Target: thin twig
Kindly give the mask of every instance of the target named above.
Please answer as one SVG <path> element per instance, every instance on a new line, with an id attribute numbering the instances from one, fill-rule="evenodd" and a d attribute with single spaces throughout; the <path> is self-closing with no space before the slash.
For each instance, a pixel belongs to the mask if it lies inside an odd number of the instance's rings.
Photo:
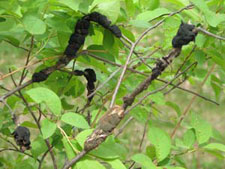
<path id="1" fill-rule="evenodd" d="M 41 169 L 42 164 L 45 158 L 50 150 L 49 148 L 42 156 L 39 164 L 38 169 Z"/>
<path id="2" fill-rule="evenodd" d="M 119 78 L 118 82 L 114 91 L 114 94 L 113 94 L 111 102 L 109 108 L 112 108 L 114 104 L 116 97 L 117 94 L 121 84 L 126 71 L 130 60 L 133 52 L 136 45 L 136 43 L 132 44 L 129 55 L 127 57 L 126 62 L 124 66 L 121 74 Z"/>
<path id="3" fill-rule="evenodd" d="M 141 152 L 141 148 L 146 134 L 148 124 L 148 120 L 146 120 L 143 133 L 142 136 L 141 143 L 140 141 L 139 148 L 139 152 Z M 136 162 L 134 160 L 129 168 L 130 169 L 134 166 Z"/>
<path id="4" fill-rule="evenodd" d="M 149 121 L 149 119 L 150 115 L 149 115 L 145 123 L 143 132 L 141 140 L 139 146 L 139 152 L 141 152 L 143 141 L 144 143 L 144 139 L 146 134 L 147 128 Z"/>
<path id="5" fill-rule="evenodd" d="M 0 149 L 0 152 L 7 151 L 12 151 L 20 153 L 28 156 L 35 159 L 36 160 L 40 163 L 41 161 L 38 159 L 34 158 L 31 154 L 24 152 L 21 151 L 17 149 L 7 148 L 3 148 L 5 149 Z"/>
<path id="6" fill-rule="evenodd" d="M 122 33 L 122 38 L 128 42 L 129 44 L 133 44 L 133 42 L 128 38 L 124 35 Z"/>
<path id="7" fill-rule="evenodd" d="M 91 128 L 93 128 L 101 112 L 108 100 L 105 100 L 102 104 L 98 111 L 98 113 L 96 115 L 94 120 L 93 121 L 91 125 Z"/>
<path id="8" fill-rule="evenodd" d="M 179 89 L 183 91 L 187 92 L 196 96 L 210 102 L 217 105 L 221 105 L 215 101 L 208 98 L 199 94 L 196 92 L 192 91 L 188 89 L 183 88 L 175 85 L 171 83 L 170 85 L 174 87 L 176 87 L 176 89 Z M 155 80 L 162 82 L 163 83 L 168 83 L 168 81 L 161 79 L 158 78 L 158 79 Z"/>
<path id="9" fill-rule="evenodd" d="M 55 57 L 51 57 L 45 58 L 41 60 L 36 61 L 26 66 L 19 67 L 19 68 L 15 70 L 10 73 L 0 76 L 0 80 L 2 80 L 12 75 L 13 74 L 14 74 L 24 69 L 24 68 L 28 68 L 41 62 L 42 62 L 53 59 L 61 57 L 59 56 L 53 56 Z"/>
<path id="10" fill-rule="evenodd" d="M 17 46 L 10 41 L 9 41 L 5 39 L 2 41 L 4 41 L 15 47 L 23 50 L 27 52 L 29 51 L 29 50 L 23 47 L 19 46 Z"/>
<path id="11" fill-rule="evenodd" d="M 67 135 L 63 129 L 58 125 L 57 126 L 61 132 L 62 134 L 66 139 L 72 148 L 75 153 L 77 154 L 78 152 L 73 145 L 69 139 Z"/>
<path id="12" fill-rule="evenodd" d="M 175 74 L 176 76 L 183 67 L 190 57 L 196 48 L 196 46 L 195 44 L 191 51 L 185 58 L 183 62 L 179 68 L 178 69 L 176 73 Z"/>
<path id="13" fill-rule="evenodd" d="M 13 146 L 15 149 L 19 151 L 19 150 L 15 144 L 9 140 L 0 135 L 0 138 L 4 140 L 6 142 Z"/>
<path id="14" fill-rule="evenodd" d="M 89 95 L 87 96 L 88 98 L 91 97 L 98 91 L 108 83 L 121 69 L 119 68 L 111 74 L 103 83 L 96 88 L 94 92 L 93 92 Z"/>
<path id="15" fill-rule="evenodd" d="M 14 123 L 14 124 L 18 125 L 15 123 L 17 123 L 17 119 L 15 115 L 15 113 L 5 100 L 2 101 L 5 106 L 6 104 L 6 106 L 9 110 L 11 114 L 11 117 Z"/>
<path id="16" fill-rule="evenodd" d="M 150 69 L 152 68 L 146 63 L 144 59 L 141 58 L 143 57 L 140 57 L 138 53 L 134 50 L 133 53 L 140 59 L 142 63 Z M 130 50 L 131 49 L 130 46 L 125 43 L 121 37 L 121 41 L 125 46 L 126 47 Z M 125 37 L 124 35 L 123 37 Z"/>
<path id="17" fill-rule="evenodd" d="M 28 64 L 30 60 L 30 58 L 34 44 L 34 36 L 31 36 L 31 42 L 30 49 L 29 49 L 26 61 L 25 66 L 22 72 L 21 77 L 19 84 L 20 86 L 26 76 L 25 71 L 26 71 L 26 67 Z"/>
<path id="18" fill-rule="evenodd" d="M 198 26 L 197 31 L 202 32 L 202 33 L 215 38 L 221 40 L 225 40 L 225 38 L 214 34 L 205 30 L 205 29 L 199 27 Z"/>
<path id="19" fill-rule="evenodd" d="M 0 102 L 4 102 L 2 101 L 16 92 L 19 91 L 29 85 L 32 84 L 32 80 L 30 80 L 28 81 L 23 84 L 19 86 L 18 86 L 10 91 L 6 94 L 4 95 L 0 98 Z"/>
<path id="20" fill-rule="evenodd" d="M 185 77 L 184 79 L 176 84 L 174 84 L 176 85 L 172 87 L 172 88 L 162 94 L 166 95 L 178 87 L 188 79 L 188 77 Z"/>
<path id="21" fill-rule="evenodd" d="M 117 134 L 116 133 L 115 138 L 119 136 L 123 131 L 126 126 L 135 118 L 131 117 L 122 125 L 122 126 L 119 130 Z"/>
<path id="22" fill-rule="evenodd" d="M 178 122 L 171 134 L 171 138 L 173 138 L 175 136 L 176 132 L 180 126 L 185 117 L 189 111 L 191 107 L 195 100 L 196 100 L 197 96 L 195 96 L 197 95 L 193 96 L 189 104 L 188 105 L 185 109 Z M 210 75 L 213 71 L 214 70 L 216 65 L 214 64 L 208 72 L 206 76 L 200 85 L 200 88 L 202 88 L 205 83 Z"/>

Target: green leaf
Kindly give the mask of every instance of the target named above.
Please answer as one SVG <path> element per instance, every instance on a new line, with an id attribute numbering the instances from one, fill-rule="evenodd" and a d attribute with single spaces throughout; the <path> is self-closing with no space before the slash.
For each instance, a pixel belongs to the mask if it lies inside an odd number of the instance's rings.
<path id="1" fill-rule="evenodd" d="M 90 13 L 92 9 L 97 7 L 98 4 L 105 2 L 109 2 L 111 0 L 94 0 L 90 7 L 89 6 L 89 11 Z"/>
<path id="2" fill-rule="evenodd" d="M 205 0 L 196 0 L 198 1 L 194 0 L 191 0 L 192 3 L 197 7 L 204 12 L 207 12 L 209 9 L 207 5 L 204 1 Z"/>
<path id="3" fill-rule="evenodd" d="M 178 115 L 181 115 L 181 111 L 178 105 L 175 103 L 168 101 L 166 103 L 167 107 L 168 106 L 175 110 Z"/>
<path id="4" fill-rule="evenodd" d="M 171 166 L 163 166 L 163 168 L 170 169 L 186 169 L 182 167 Z"/>
<path id="5" fill-rule="evenodd" d="M 34 165 L 31 165 L 29 160 L 27 159 L 16 163 L 15 167 L 12 168 L 15 169 L 22 169 L 20 168 L 25 169 L 34 169 Z"/>
<path id="6" fill-rule="evenodd" d="M 84 129 L 88 129 L 89 127 L 88 123 L 87 122 L 83 116 L 79 114 L 75 113 L 70 112 L 72 113 L 67 113 L 62 116 L 61 119 L 64 122 L 71 125 L 76 127 L 79 128 Z"/>
<path id="7" fill-rule="evenodd" d="M 209 10 L 206 14 L 205 12 L 206 20 L 209 24 L 210 25 L 213 27 L 217 27 L 220 23 L 225 21 L 225 14 L 218 14 L 220 13 L 215 14 L 214 12 L 210 11 Z"/>
<path id="8" fill-rule="evenodd" d="M 158 92 L 154 94 L 149 97 L 153 100 L 151 101 L 154 101 L 156 104 L 165 105 L 165 98 L 162 92 Z"/>
<path id="9" fill-rule="evenodd" d="M 176 137 L 175 142 L 176 147 L 187 148 L 186 144 L 185 146 L 184 143 L 181 139 L 177 138 Z"/>
<path id="10" fill-rule="evenodd" d="M 93 131 L 93 129 L 89 129 L 85 130 L 79 133 L 76 137 L 76 139 L 79 144 L 82 148 L 84 148 L 84 144 L 87 138 Z"/>
<path id="11" fill-rule="evenodd" d="M 211 56 L 213 61 L 217 64 L 221 66 L 221 67 L 225 72 L 225 62 L 224 58 L 218 51 L 214 50 L 210 50 L 209 52 L 211 55 L 209 56 Z"/>
<path id="12" fill-rule="evenodd" d="M 57 30 L 59 32 L 66 32 L 71 34 L 72 32 L 73 31 L 69 28 L 68 24 L 65 23 L 66 16 L 62 17 L 60 17 L 56 15 L 56 16 L 49 18 L 48 17 L 45 21 L 47 25 L 55 30 Z"/>
<path id="13" fill-rule="evenodd" d="M 195 134 L 193 130 L 194 129 L 190 129 L 186 131 L 183 136 L 183 142 L 186 146 L 190 148 L 192 146 L 193 146 L 194 143 L 196 139 Z"/>
<path id="14" fill-rule="evenodd" d="M 120 0 L 110 0 L 109 2 L 105 2 L 105 1 L 102 3 L 98 4 L 98 11 L 103 14 L 107 16 L 109 19 L 110 21 L 111 19 L 112 23 L 115 23 L 119 15 L 120 11 Z"/>
<path id="15" fill-rule="evenodd" d="M 137 163 L 141 164 L 141 165 L 147 169 L 156 169 L 156 167 L 153 163 L 151 159 L 147 156 L 143 154 L 136 154 L 130 158 Z"/>
<path id="16" fill-rule="evenodd" d="M 135 27 L 140 28 L 148 28 L 152 25 L 146 21 L 140 20 L 130 20 L 129 23 L 130 24 Z"/>
<path id="17" fill-rule="evenodd" d="M 127 169 L 123 163 L 118 159 L 114 159 L 116 160 L 105 161 L 111 165 L 112 169 Z"/>
<path id="18" fill-rule="evenodd" d="M 36 158 L 43 153 L 48 149 L 45 142 L 42 137 L 38 136 L 36 140 L 35 138 L 35 140 L 31 142 L 31 148 L 32 146 L 31 152 L 34 157 L 35 158 Z"/>
<path id="19" fill-rule="evenodd" d="M 160 0 L 139 0 L 140 7 L 145 10 L 148 9 L 152 10 L 158 8 L 160 4 Z"/>
<path id="20" fill-rule="evenodd" d="M 31 89 L 26 92 L 35 102 L 39 104 L 40 103 L 44 102 L 52 112 L 52 113 L 56 115 L 60 115 L 61 113 L 61 102 L 58 96 L 52 91 L 46 88 L 42 87 L 39 87 Z"/>
<path id="21" fill-rule="evenodd" d="M 220 143 L 211 143 L 203 147 L 204 149 L 213 150 L 217 150 L 225 152 L 225 145 Z"/>
<path id="22" fill-rule="evenodd" d="M 3 18 L 4 19 L 1 23 L 0 21 L 0 32 L 9 31 L 16 25 L 15 20 L 10 18 L 5 18 L 7 19 Z"/>
<path id="23" fill-rule="evenodd" d="M 219 99 L 219 95 L 220 95 L 222 91 L 222 87 L 219 86 L 221 85 L 217 85 L 219 84 L 215 82 L 213 78 L 211 78 L 211 86 L 213 89 L 215 93 L 217 99 L 218 97 Z"/>
<path id="24" fill-rule="evenodd" d="M 141 13 L 138 15 L 137 14 L 136 20 L 151 21 L 151 20 L 156 18 L 162 15 L 170 13 L 170 11 L 168 9 L 164 8 L 158 8 L 152 11 L 148 11 Z"/>
<path id="25" fill-rule="evenodd" d="M 150 127 L 148 133 L 148 138 L 153 145 L 155 146 L 156 152 L 156 156 L 158 160 L 158 161 L 162 161 L 164 159 L 169 155 L 171 147 L 171 140 L 169 136 L 166 132 L 159 128 L 154 127 Z"/>
<path id="26" fill-rule="evenodd" d="M 160 0 L 153 0 L 149 1 L 149 9 L 152 10 L 153 10 L 159 7 L 160 3 Z"/>
<path id="27" fill-rule="evenodd" d="M 138 106 L 136 107 L 131 111 L 131 115 L 136 119 L 141 122 L 144 123 L 147 121 L 149 115 L 149 111 L 142 107 Z"/>
<path id="28" fill-rule="evenodd" d="M 84 85 L 78 78 L 79 77 L 71 79 L 64 89 L 63 92 L 66 94 L 64 95 L 70 96 L 74 96 L 72 97 L 76 98 L 80 96 L 84 93 L 86 87 Z"/>
<path id="29" fill-rule="evenodd" d="M 65 148 L 66 154 L 69 160 L 73 159 L 76 155 L 76 154 L 69 143 L 68 142 L 66 138 L 64 136 L 62 140 L 63 144 L 64 148 Z"/>
<path id="30" fill-rule="evenodd" d="M 205 53 L 204 52 L 200 50 L 196 50 L 194 53 L 194 56 L 198 63 L 199 64 L 201 65 L 204 64 L 205 60 L 206 60 Z"/>
<path id="31" fill-rule="evenodd" d="M 109 53 L 110 52 L 106 50 L 103 46 L 97 45 L 92 45 L 90 46 L 86 49 L 91 50 L 91 54 L 92 53 L 107 60 L 109 60 L 115 62 L 115 59 L 113 55 Z"/>
<path id="32" fill-rule="evenodd" d="M 198 114 L 194 113 L 192 113 L 191 125 L 195 130 L 198 143 L 201 144 L 207 142 L 212 135 L 212 128 L 210 124 L 206 121 L 201 118 Z"/>
<path id="33" fill-rule="evenodd" d="M 146 154 L 152 159 L 154 159 L 156 156 L 156 151 L 154 146 L 152 145 L 150 145 L 146 147 Z"/>
<path id="34" fill-rule="evenodd" d="M 113 35 L 109 30 L 105 29 L 104 32 L 103 45 L 105 49 L 111 49 L 114 43 L 114 36 Z"/>
<path id="35" fill-rule="evenodd" d="M 133 0 L 125 0 L 126 10 L 126 11 L 129 16 L 133 16 L 135 12 L 135 6 Z"/>
<path id="36" fill-rule="evenodd" d="M 69 37 L 71 36 L 71 33 L 63 32 L 58 32 L 57 35 L 59 43 L 62 48 L 66 48 L 68 44 Z"/>
<path id="37" fill-rule="evenodd" d="M 221 14 L 212 12 L 208 7 L 205 1 L 203 0 L 191 0 L 192 3 L 196 6 L 204 13 L 206 17 L 206 22 L 207 20 L 208 24 L 214 27 L 217 27 L 220 23 L 225 21 L 225 14 Z"/>
<path id="38" fill-rule="evenodd" d="M 50 137 L 54 134 L 55 131 L 57 126 L 56 125 L 56 124 L 52 122 L 47 119 L 45 119 L 41 121 L 41 129 L 43 136 L 44 139 L 46 139 Z"/>
<path id="39" fill-rule="evenodd" d="M 133 33 L 128 29 L 126 29 L 122 27 L 121 26 L 121 30 L 123 34 L 124 35 L 133 42 L 135 42 L 135 37 Z"/>
<path id="40" fill-rule="evenodd" d="M 25 30 L 26 30 L 33 35 L 36 35 L 45 33 L 46 29 L 46 25 L 42 20 L 35 16 L 31 15 L 27 15 L 23 18 L 23 22 Z"/>
<path id="41" fill-rule="evenodd" d="M 206 41 L 206 37 L 204 35 L 200 34 L 196 37 L 196 41 L 195 42 L 198 47 L 201 48 L 203 47 Z"/>
<path id="42" fill-rule="evenodd" d="M 76 165 L 77 169 L 105 169 L 105 168 L 102 164 L 95 160 L 86 159 L 82 159 L 84 160 L 80 160 L 79 163 L 78 161 Z"/>
<path id="43" fill-rule="evenodd" d="M 58 2 L 66 6 L 75 11 L 78 11 L 79 6 L 82 1 L 83 0 L 57 0 Z"/>
<path id="44" fill-rule="evenodd" d="M 25 121 L 19 125 L 22 126 L 32 128 L 36 128 L 37 129 L 38 128 L 36 124 L 29 121 Z"/>
<path id="45" fill-rule="evenodd" d="M 114 136 L 111 136 L 107 138 L 106 141 L 101 144 L 100 145 L 99 147 L 91 152 L 91 154 L 97 157 L 99 157 L 105 159 L 113 159 L 118 158 L 124 156 L 125 153 L 126 155 L 126 151 L 123 146 L 115 142 L 114 138 L 112 137 Z"/>

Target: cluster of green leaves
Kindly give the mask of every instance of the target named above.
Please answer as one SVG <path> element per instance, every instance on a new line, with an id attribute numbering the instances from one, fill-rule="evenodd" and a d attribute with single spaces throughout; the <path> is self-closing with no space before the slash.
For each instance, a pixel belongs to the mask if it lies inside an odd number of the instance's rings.
<path id="1" fill-rule="evenodd" d="M 193 108 L 192 112 L 181 125 L 182 130 L 174 140 L 170 138 L 169 134 L 175 126 L 182 115 L 183 110 L 190 97 L 185 93 L 175 91 L 165 98 L 164 92 L 158 92 L 145 100 L 143 104 L 132 110 L 129 116 L 133 116 L 135 120 L 119 137 L 110 136 L 101 145 L 79 161 L 74 168 L 79 169 L 102 169 L 106 168 L 125 169 L 131 165 L 130 160 L 145 169 L 164 168 L 172 169 L 195 168 L 197 159 L 194 154 L 198 152 L 206 152 L 220 160 L 224 160 L 225 147 L 224 138 L 213 126 L 202 117 L 207 113 L 211 116 L 218 116 L 213 113 L 218 108 L 204 101 L 198 101 L 199 105 Z M 74 29 L 75 22 L 84 15 L 93 11 L 97 11 L 105 15 L 115 24 L 119 25 L 123 34 L 133 41 L 145 30 L 170 13 L 178 10 L 188 5 L 188 0 L 98 0 L 34 0 L 0 0 L 0 54 L 4 61 L 8 58 L 3 57 L 5 49 L 17 49 L 7 55 L 10 61 L 13 54 L 16 58 L 15 62 L 24 60 L 27 53 L 20 48 L 30 49 L 31 39 L 34 38 L 34 45 L 31 55 L 32 61 L 46 59 L 43 63 L 35 69 L 30 69 L 27 78 L 31 78 L 32 73 L 55 64 L 56 60 L 54 57 L 62 54 Z M 58 166 L 62 167 L 66 159 L 70 160 L 76 156 L 78 152 L 82 150 L 86 139 L 94 129 L 99 119 L 107 109 L 105 102 L 111 95 L 116 85 L 119 74 L 110 80 L 97 94 L 94 98 L 92 104 L 88 109 L 91 113 L 91 117 L 77 112 L 86 104 L 86 80 L 82 77 L 74 77 L 64 72 L 54 71 L 45 82 L 33 84 L 21 91 L 37 117 L 41 111 L 42 116 L 40 120 L 41 130 L 39 131 L 27 108 L 19 97 L 11 96 L 7 99 L 7 103 L 15 112 L 17 116 L 23 116 L 22 125 L 28 127 L 31 131 L 31 154 L 34 158 L 25 158 L 24 154 L 17 153 L 12 156 L 10 152 L 4 151 L 4 155 L 0 157 L 0 166 L 7 168 L 38 168 L 38 160 L 48 149 L 44 140 L 49 139 L 56 157 Z M 196 1 L 192 0 L 195 8 L 167 18 L 162 26 L 149 33 L 135 49 L 147 58 L 153 51 L 157 51 L 150 59 L 146 59 L 146 63 L 153 67 L 156 59 L 164 56 L 171 48 L 171 41 L 176 32 L 182 20 L 186 22 L 190 20 L 195 24 L 200 24 L 212 33 L 224 35 L 225 20 L 224 11 L 225 1 L 211 0 L 207 2 L 200 0 Z M 206 83 L 206 88 L 198 93 L 220 102 L 224 102 L 225 69 L 224 42 L 199 33 L 196 39 L 196 49 L 180 71 L 182 71 L 193 62 L 198 62 L 196 68 L 185 73 L 181 79 L 188 77 L 187 83 L 194 90 L 203 79 L 212 65 L 216 65 L 215 73 L 210 76 Z M 96 24 L 92 23 L 83 48 L 88 50 L 99 57 L 114 63 L 124 64 L 129 51 L 124 47 L 120 40 L 116 38 L 107 30 Z M 75 68 L 82 70 L 91 66 L 96 71 L 98 83 L 103 82 L 115 70 L 115 66 L 109 65 L 86 55 L 77 57 Z M 122 97 L 134 90 L 138 83 L 142 81 L 145 77 L 133 73 L 127 72 L 116 99 L 116 104 L 122 104 Z M 12 140 L 11 132 L 15 129 L 8 106 L 0 107 L 0 136 L 6 140 Z M 166 81 L 172 79 L 178 68 L 193 49 L 193 44 L 190 45 L 183 47 L 181 56 L 173 64 L 173 68 L 168 68 L 160 77 Z M 142 133 L 132 134 L 135 128 L 141 129 L 147 122 L 147 134 L 142 152 L 138 151 Z M 207 159 L 212 157 L 208 156 L 200 164 L 207 168 L 223 167 L 215 160 L 210 163 Z M 157 89 L 163 84 L 155 80 L 147 90 L 152 91 Z M 45 160 L 41 168 L 52 168 L 51 160 Z M 140 65 L 137 70 L 142 72 L 151 73 L 145 65 Z M 18 69 L 16 63 L 10 66 L 13 70 Z M 73 65 L 72 61 L 66 68 L 72 70 Z M 154 101 L 154 105 L 150 110 L 148 105 Z M 0 146 L 5 148 L 9 146 L 4 142 Z M 191 153 L 191 160 L 196 162 L 190 163 L 188 158 Z M 140 61 L 134 59 L 133 66 Z M 7 69 L 9 65 L 4 65 L 4 73 Z M 19 77 L 20 72 L 14 76 Z"/>

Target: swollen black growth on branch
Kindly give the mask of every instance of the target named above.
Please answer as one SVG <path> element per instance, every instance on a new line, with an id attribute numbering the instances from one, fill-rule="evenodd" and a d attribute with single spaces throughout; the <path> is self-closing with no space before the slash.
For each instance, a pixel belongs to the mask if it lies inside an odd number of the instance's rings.
<path id="1" fill-rule="evenodd" d="M 69 42 L 67 43 L 69 43 L 64 53 L 66 56 L 67 57 L 71 58 L 71 59 L 76 57 L 76 54 L 77 52 L 84 43 L 85 41 L 85 39 L 88 34 L 89 26 L 90 26 L 90 22 L 86 19 L 83 17 L 82 19 L 77 21 L 74 32 L 70 37 Z"/>
<path id="2" fill-rule="evenodd" d="M 110 30 L 116 37 L 120 38 L 122 35 L 121 31 L 118 26 L 114 25 L 111 25 L 111 21 L 108 20 L 106 16 L 101 14 L 97 12 L 92 12 L 94 13 L 91 13 L 85 16 L 85 18 L 86 18 L 90 21 L 96 22 L 97 23 L 104 27 L 106 29 Z"/>
<path id="3" fill-rule="evenodd" d="M 84 45 L 85 39 L 88 34 L 91 20 L 92 21 L 98 23 L 106 29 L 110 30 L 116 37 L 121 38 L 122 34 L 118 26 L 114 25 L 111 25 L 111 21 L 107 19 L 107 17 L 97 12 L 93 12 L 93 13 L 88 14 L 83 17 L 77 21 L 74 32 L 70 37 L 68 44 L 64 52 L 65 56 L 66 57 L 61 57 L 55 65 L 51 67 L 47 68 L 44 69 L 39 72 L 34 73 L 32 77 L 32 82 L 40 82 L 45 81 L 52 72 L 66 65 L 73 59 L 77 57 L 77 53 L 80 48 Z M 92 79 L 95 75 L 95 73 L 91 72 L 87 69 L 86 68 L 86 73 L 83 75 L 87 78 L 88 84 L 87 83 L 88 92 L 89 94 L 93 92 L 94 90 L 94 82 L 97 80 L 91 79 L 89 78 L 92 77 Z M 91 97 L 88 99 L 90 100 L 93 98 Z"/>
<path id="4" fill-rule="evenodd" d="M 180 48 L 184 45 L 187 45 L 189 42 L 194 41 L 197 34 L 197 31 L 194 31 L 195 26 L 191 24 L 187 24 L 182 22 L 176 35 L 173 39 L 172 42 L 172 46 L 175 48 Z"/>
<path id="5" fill-rule="evenodd" d="M 33 74 L 32 79 L 33 82 L 39 82 L 44 81 L 48 78 L 48 74 L 43 70 L 39 71 L 41 72 L 37 72 Z"/>
<path id="6" fill-rule="evenodd" d="M 28 128 L 20 126 L 18 126 L 12 134 L 13 135 L 17 145 L 20 146 L 20 150 L 24 152 L 26 150 L 30 149 L 30 132 Z"/>
<path id="7" fill-rule="evenodd" d="M 87 81 L 87 86 L 88 94 L 86 95 L 89 95 L 93 93 L 95 88 L 95 84 L 94 84 L 96 81 L 96 74 L 94 70 L 89 68 L 85 69 L 84 71 L 76 70 L 74 72 L 75 75 L 78 76 L 85 76 L 85 77 Z M 92 101 L 94 95 L 88 98 L 89 102 L 91 102 L 91 99 Z"/>

